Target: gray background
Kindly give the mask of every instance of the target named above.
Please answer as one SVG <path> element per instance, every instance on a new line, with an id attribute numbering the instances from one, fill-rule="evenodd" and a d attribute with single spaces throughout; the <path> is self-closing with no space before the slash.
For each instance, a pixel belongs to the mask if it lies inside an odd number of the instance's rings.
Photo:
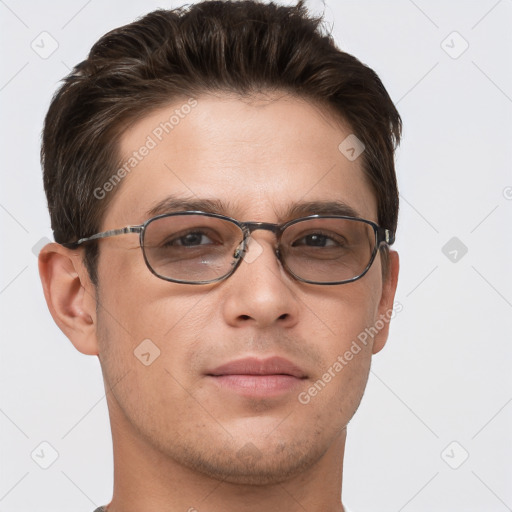
<path id="1" fill-rule="evenodd" d="M 349 428 L 344 481 L 344 501 L 357 512 L 470 511 L 500 512 L 512 509 L 512 390 L 511 381 L 512 245 L 511 228 L 512 214 L 511 129 L 512 99 L 511 46 L 512 1 L 329 1 L 324 13 L 338 44 L 377 71 L 404 119 L 404 140 L 396 158 L 402 205 L 396 246 L 401 256 L 401 272 L 397 298 L 404 308 L 393 321 L 387 347 L 376 357 L 364 400 Z M 110 501 L 113 481 L 110 431 L 99 360 L 78 353 L 55 325 L 46 308 L 39 281 L 34 247 L 51 236 L 38 159 L 42 119 L 58 83 L 72 65 L 83 59 L 91 45 L 104 33 L 157 7 L 177 7 L 182 2 L 132 1 L 0 1 L 0 35 L 2 54 L 0 97 L 2 115 L 0 213 L 2 245 L 0 256 L 1 357 L 0 362 L 0 512 L 66 511 L 87 512 Z M 322 0 L 310 1 L 312 11 L 324 11 Z"/>

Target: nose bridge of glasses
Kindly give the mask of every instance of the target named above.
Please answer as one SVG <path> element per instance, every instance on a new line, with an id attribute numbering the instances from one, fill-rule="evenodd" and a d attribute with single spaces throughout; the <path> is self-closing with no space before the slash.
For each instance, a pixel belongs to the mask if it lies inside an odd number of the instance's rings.
<path id="1" fill-rule="evenodd" d="M 275 236 L 277 242 L 279 243 L 281 232 L 281 226 L 277 224 L 265 222 L 246 222 L 242 223 L 243 229 L 245 236 L 246 241 L 254 232 L 259 230 L 268 231 L 272 232 Z"/>
<path id="2" fill-rule="evenodd" d="M 266 222 L 244 222 L 240 224 L 244 234 L 245 257 L 243 257 L 249 261 L 262 252 L 263 248 L 252 236 L 252 232 L 259 230 L 270 231 L 275 235 L 277 243 L 279 243 L 281 229 L 280 225 Z M 253 248 L 254 254 L 248 258 L 247 251 L 251 249 L 246 245 L 250 238 L 251 238 L 255 247 Z M 279 250 L 276 244 L 273 248 L 273 250 L 279 259 Z M 235 257 L 239 255 L 240 246 L 235 253 Z M 248 246 L 251 246 L 250 241 Z"/>
<path id="3" fill-rule="evenodd" d="M 260 230 L 265 230 L 270 231 L 277 235 L 280 230 L 280 226 L 278 224 L 263 222 L 247 222 L 243 224 L 247 234 L 252 234 L 253 231 Z"/>

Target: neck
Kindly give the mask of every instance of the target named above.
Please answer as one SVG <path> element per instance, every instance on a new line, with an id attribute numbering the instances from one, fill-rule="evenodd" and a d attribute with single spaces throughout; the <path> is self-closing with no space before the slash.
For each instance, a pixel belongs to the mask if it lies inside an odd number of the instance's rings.
<path id="1" fill-rule="evenodd" d="M 138 434 L 119 409 L 109 407 L 112 428 L 114 463 L 114 487 L 112 503 L 108 506 L 107 512 L 181 511 L 194 512 L 224 512 L 228 510 L 237 510 L 241 512 L 302 512 L 306 510 L 313 512 L 343 512 L 341 501 L 342 473 L 344 450 L 346 438 L 346 429 L 342 430 L 319 460 L 296 475 L 283 482 L 269 485 L 242 485 L 217 480 L 183 466 L 161 452 Z"/>

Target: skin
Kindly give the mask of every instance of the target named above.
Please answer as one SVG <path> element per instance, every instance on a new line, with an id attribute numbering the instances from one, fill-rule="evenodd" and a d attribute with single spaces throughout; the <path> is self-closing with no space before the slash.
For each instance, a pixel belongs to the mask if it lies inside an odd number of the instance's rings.
<path id="1" fill-rule="evenodd" d="M 68 250 L 57 244 L 48 244 L 40 254 L 40 272 L 48 306 L 57 324 L 80 352 L 98 356 L 102 368 L 112 429 L 114 453 L 114 494 L 108 512 L 173 511 L 343 511 L 340 496 L 346 429 L 362 398 L 373 354 L 382 349 L 388 336 L 388 323 L 308 404 L 301 404 L 296 396 L 316 382 L 363 331 L 392 309 L 398 274 L 398 254 L 391 250 L 389 276 L 383 281 L 379 255 L 364 278 L 346 285 L 324 286 L 301 283 L 286 273 L 273 253 L 274 235 L 267 231 L 255 231 L 252 236 L 262 250 L 251 263 L 245 261 L 227 281 L 206 285 L 183 285 L 158 279 L 147 270 L 135 233 L 102 240 L 98 267 L 99 289 L 92 286 L 82 262 L 82 250 Z M 361 157 L 351 163 L 337 148 L 351 130 L 317 105 L 286 95 L 245 99 L 221 94 L 197 97 L 198 104 L 120 183 L 101 225 L 101 231 L 145 222 L 147 210 L 170 194 L 185 197 L 222 199 L 230 208 L 222 213 L 243 221 L 284 222 L 286 207 L 298 201 L 343 200 L 365 218 L 377 222 L 376 200 L 361 168 Z M 216 387 L 204 374 L 208 369 L 245 356 L 263 356 L 282 355 L 300 367 L 308 375 L 294 391 L 275 398 L 249 398 Z M 122 137 L 120 151 L 126 158 L 144 143 L 148 135 L 183 102 L 159 109 L 133 125 Z M 160 349 L 160 356 L 148 367 L 134 357 L 134 349 L 148 337 Z"/>

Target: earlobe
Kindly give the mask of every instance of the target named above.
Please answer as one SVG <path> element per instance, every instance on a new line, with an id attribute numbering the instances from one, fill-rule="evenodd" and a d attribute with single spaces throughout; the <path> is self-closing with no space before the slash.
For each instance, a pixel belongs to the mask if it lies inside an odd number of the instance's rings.
<path id="1" fill-rule="evenodd" d="M 39 253 L 39 272 L 47 305 L 54 320 L 62 331 L 79 351 L 88 355 L 98 355 L 98 350 L 96 336 L 96 304 L 95 287 L 91 282 L 82 261 L 81 253 L 68 249 L 56 243 L 49 243 Z"/>
<path id="2" fill-rule="evenodd" d="M 372 353 L 375 354 L 383 348 L 387 340 L 389 332 L 389 327 L 394 305 L 394 299 L 398 281 L 399 267 L 399 254 L 395 251 L 389 249 L 388 260 L 389 269 L 386 280 L 382 284 L 382 294 L 378 309 L 378 316 L 376 320 L 379 328 L 378 332 L 375 336 L 373 346 Z"/>

